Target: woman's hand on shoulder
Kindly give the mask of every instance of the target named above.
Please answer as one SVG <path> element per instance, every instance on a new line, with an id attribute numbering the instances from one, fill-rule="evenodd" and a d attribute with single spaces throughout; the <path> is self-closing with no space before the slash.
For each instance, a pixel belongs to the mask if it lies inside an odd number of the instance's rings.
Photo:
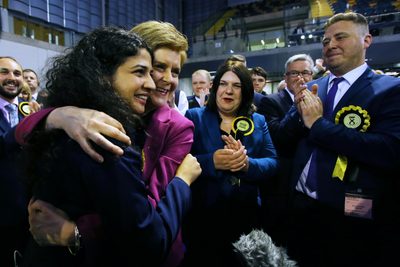
<path id="1" fill-rule="evenodd" d="M 105 113 L 89 109 L 85 109 L 69 106 L 58 108 L 49 114 L 46 123 L 46 129 L 63 129 L 69 136 L 71 138 L 78 142 L 84 151 L 97 162 L 103 162 L 103 157 L 94 150 L 89 141 L 90 140 L 106 150 L 117 155 L 123 155 L 123 150 L 105 138 L 103 135 L 113 138 L 129 145 L 131 144 L 130 138 L 127 136 L 125 131 L 120 123 Z"/>
<path id="2" fill-rule="evenodd" d="M 190 154 L 187 154 L 181 164 L 178 168 L 175 176 L 180 178 L 184 181 L 190 186 L 198 177 L 201 174 L 202 170 L 196 158 Z"/>

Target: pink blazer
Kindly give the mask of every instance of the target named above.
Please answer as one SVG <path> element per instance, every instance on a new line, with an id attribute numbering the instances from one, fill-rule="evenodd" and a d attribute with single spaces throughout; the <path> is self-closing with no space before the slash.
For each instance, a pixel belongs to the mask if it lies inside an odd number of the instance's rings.
<path id="1" fill-rule="evenodd" d="M 165 189 L 168 184 L 175 175 L 176 170 L 183 160 L 186 155 L 190 152 L 193 139 L 194 126 L 192 122 L 183 116 L 177 111 L 166 105 L 156 110 L 153 115 L 149 124 L 146 129 L 147 135 L 143 150 L 145 159 L 144 162 L 144 169 L 142 175 L 142 180 L 147 185 L 148 191 L 148 197 L 154 207 L 165 194 Z M 162 266 L 166 266 L 170 267 L 179 265 L 184 255 L 181 233 L 180 231 L 176 240 L 172 246 L 170 252 Z"/>

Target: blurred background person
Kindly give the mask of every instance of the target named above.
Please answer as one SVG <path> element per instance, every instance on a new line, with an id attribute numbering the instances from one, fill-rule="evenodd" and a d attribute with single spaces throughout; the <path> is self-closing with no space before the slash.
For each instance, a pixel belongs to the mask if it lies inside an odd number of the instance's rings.
<path id="1" fill-rule="evenodd" d="M 19 95 L 20 98 L 24 99 L 29 102 L 32 100 L 31 91 L 30 87 L 24 80 L 21 93 Z"/>
<path id="2" fill-rule="evenodd" d="M 32 99 L 36 101 L 38 97 L 38 87 L 40 84 L 36 72 L 30 69 L 24 69 L 23 71 L 24 81 L 27 82 L 31 90 L 31 93 Z"/>
<path id="3" fill-rule="evenodd" d="M 253 67 L 251 71 L 253 84 L 254 88 L 254 91 L 264 95 L 267 95 L 265 91 L 263 91 L 263 88 L 266 86 L 267 82 L 267 73 L 263 68 L 259 67 Z"/>
<path id="4" fill-rule="evenodd" d="M 189 105 L 189 109 L 199 107 L 203 107 L 209 93 L 209 89 L 212 87 L 211 77 L 210 73 L 206 70 L 201 69 L 196 71 L 192 74 L 192 87 L 194 95 L 190 96 L 187 97 Z"/>

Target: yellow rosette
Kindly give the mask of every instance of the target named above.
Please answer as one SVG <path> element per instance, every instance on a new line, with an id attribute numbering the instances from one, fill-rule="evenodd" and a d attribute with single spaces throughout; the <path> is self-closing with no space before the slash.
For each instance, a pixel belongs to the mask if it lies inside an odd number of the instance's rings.
<path id="1" fill-rule="evenodd" d="M 143 172 L 145 167 L 145 154 L 143 148 L 142 151 L 142 167 L 141 171 Z"/>
<path id="2" fill-rule="evenodd" d="M 235 140 L 237 140 L 244 136 L 250 135 L 254 130 L 254 124 L 251 119 L 247 117 L 241 116 L 242 117 L 238 117 L 233 120 L 231 126 L 233 133 L 234 131 L 235 137 L 234 135 Z"/>
<path id="3" fill-rule="evenodd" d="M 348 128 L 356 130 L 356 131 L 365 132 L 370 125 L 370 117 L 367 111 L 358 106 L 351 105 L 347 107 L 343 107 L 336 115 L 335 120 L 335 124 L 342 124 Z M 343 181 L 346 170 L 348 165 L 347 156 L 343 154 L 339 154 L 335 166 L 332 176 L 333 178 L 337 177 Z"/>
<path id="4" fill-rule="evenodd" d="M 30 106 L 29 108 L 29 103 L 27 102 L 21 102 L 19 105 L 19 109 L 20 113 L 24 115 L 25 116 L 26 116 L 30 115 L 31 111 Z"/>

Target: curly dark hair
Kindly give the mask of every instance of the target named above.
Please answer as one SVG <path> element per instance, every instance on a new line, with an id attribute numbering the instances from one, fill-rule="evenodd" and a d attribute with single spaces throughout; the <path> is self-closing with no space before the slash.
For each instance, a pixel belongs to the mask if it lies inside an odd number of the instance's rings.
<path id="1" fill-rule="evenodd" d="M 47 71 L 46 76 L 46 89 L 49 94 L 48 99 L 48 104 L 53 107 L 70 106 L 93 109 L 104 112 L 119 121 L 127 129 L 132 128 L 137 121 L 137 117 L 132 109 L 126 101 L 119 96 L 108 79 L 104 79 L 105 77 L 112 78 L 118 67 L 125 62 L 128 57 L 135 56 L 140 48 L 145 48 L 153 56 L 151 51 L 143 41 L 135 34 L 129 32 L 121 28 L 107 27 L 97 29 L 84 36 L 74 48 L 67 54 L 55 58 L 53 62 L 52 68 Z"/>
<path id="2" fill-rule="evenodd" d="M 101 111 L 109 115 L 119 121 L 128 133 L 136 128 L 142 127 L 139 117 L 125 99 L 116 92 L 113 86 L 113 77 L 118 67 L 124 63 L 128 57 L 135 56 L 140 49 L 145 49 L 154 57 L 152 52 L 141 38 L 125 29 L 114 27 L 102 27 L 94 30 L 86 35 L 66 54 L 53 58 L 51 67 L 46 74 L 46 90 L 48 94 L 48 105 L 54 107 L 73 106 Z M 28 178 L 28 183 L 32 186 L 39 180 L 44 180 L 35 176 L 37 163 L 45 156 L 48 158 L 43 160 L 50 165 L 52 152 L 57 149 L 54 145 L 60 133 L 59 131 L 37 131 L 29 139 L 30 146 L 23 150 L 21 157 L 24 176 Z"/>
<path id="3" fill-rule="evenodd" d="M 254 95 L 254 88 L 250 72 L 244 64 L 238 61 L 225 61 L 218 69 L 214 78 L 209 98 L 207 102 L 206 107 L 215 112 L 218 112 L 218 109 L 216 101 L 217 97 L 216 96 L 220 81 L 222 77 L 226 72 L 231 71 L 237 75 L 241 82 L 241 86 L 242 100 L 239 106 L 238 113 L 242 115 L 249 116 L 253 114 L 257 108 L 253 105 Z"/>

